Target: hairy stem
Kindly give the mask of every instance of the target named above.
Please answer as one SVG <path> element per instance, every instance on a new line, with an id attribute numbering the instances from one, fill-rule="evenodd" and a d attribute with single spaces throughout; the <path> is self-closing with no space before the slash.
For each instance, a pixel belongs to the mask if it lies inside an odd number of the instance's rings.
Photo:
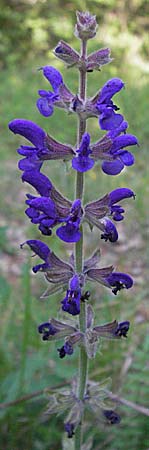
<path id="1" fill-rule="evenodd" d="M 86 388 L 87 375 L 88 359 L 84 347 L 80 347 L 78 375 L 78 399 L 83 400 Z M 81 227 L 81 231 L 82 235 L 80 241 L 75 244 L 75 254 L 76 270 L 78 273 L 82 272 L 83 266 L 83 227 Z M 76 198 L 83 200 L 84 180 L 84 174 L 81 172 L 77 172 L 76 183 Z M 79 94 L 81 99 L 85 100 L 86 94 L 86 72 L 82 69 L 80 70 Z M 81 301 L 81 305 L 79 319 L 80 331 L 85 332 L 86 328 L 86 304 Z M 75 450 L 81 450 L 82 434 L 82 424 L 80 423 L 77 428 L 75 434 Z M 78 131 L 78 146 L 80 143 L 83 135 L 86 129 L 86 120 L 79 118 Z M 86 41 L 82 41 L 81 56 L 82 60 L 85 60 L 86 54 Z"/>

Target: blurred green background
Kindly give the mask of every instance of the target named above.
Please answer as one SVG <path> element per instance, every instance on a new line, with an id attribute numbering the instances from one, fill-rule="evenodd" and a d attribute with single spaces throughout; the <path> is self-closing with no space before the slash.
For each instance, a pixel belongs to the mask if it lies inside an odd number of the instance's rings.
<path id="1" fill-rule="evenodd" d="M 143 0 L 79 0 L 67 1 L 25 0 L 0 0 L 0 50 L 1 144 L 1 199 L 0 228 L 1 274 L 0 278 L 1 314 L 1 402 L 9 402 L 29 393 L 70 380 L 77 372 L 78 351 L 69 359 L 59 360 L 55 345 L 41 342 L 37 330 L 38 324 L 57 314 L 61 300 L 60 295 L 42 302 L 38 299 L 46 287 L 43 276 L 32 276 L 30 254 L 19 250 L 19 244 L 28 238 L 41 239 L 36 227 L 29 224 L 24 214 L 25 193 L 30 191 L 28 186 L 22 185 L 18 169 L 16 149 L 23 140 L 8 132 L 7 125 L 10 120 L 19 117 L 30 119 L 36 122 L 58 140 L 75 145 L 77 119 L 57 109 L 50 119 L 43 118 L 36 109 L 37 89 L 49 89 L 48 83 L 37 69 L 43 65 L 54 65 L 63 73 L 65 81 L 73 92 L 78 92 L 78 75 L 75 69 L 66 69 L 53 55 L 52 50 L 61 37 L 79 50 L 80 43 L 73 35 L 76 10 L 87 10 L 96 15 L 99 26 L 96 38 L 90 41 L 88 46 L 89 52 L 104 46 L 111 46 L 113 62 L 98 72 L 88 74 L 88 95 L 92 95 L 110 78 L 114 76 L 122 77 L 126 84 L 126 89 L 115 99 L 130 126 L 129 131 L 137 135 L 141 147 L 134 149 L 137 164 L 115 177 L 109 177 L 101 173 L 99 165 L 86 175 L 86 200 L 97 198 L 117 187 L 127 186 L 136 192 L 136 200 L 127 202 L 125 221 L 118 225 L 120 240 L 115 246 L 101 242 L 97 231 L 92 235 L 86 226 L 85 252 L 88 256 L 101 243 L 102 256 L 101 267 L 112 262 L 118 270 L 128 272 L 133 276 L 135 283 L 131 292 L 121 292 L 116 298 L 106 289 L 95 286 L 92 298 L 96 313 L 96 323 L 103 323 L 114 319 L 131 321 L 131 328 L 127 341 L 119 342 L 103 342 L 96 359 L 90 363 L 90 378 L 100 381 L 108 376 L 112 376 L 112 391 L 126 398 L 147 407 L 147 358 L 149 346 L 149 339 L 147 335 L 147 323 L 149 316 L 147 305 L 148 288 L 147 263 L 147 211 L 148 189 L 147 142 L 149 130 L 148 126 L 149 120 L 147 106 L 148 81 L 147 42 L 147 1 Z M 63 429 L 63 418 L 43 416 L 47 402 L 46 396 L 38 396 L 27 402 L 22 402 L 8 408 L 1 409 L 1 427 L 0 450 L 62 450 L 61 438 Z M 119 427 L 106 426 L 97 421 L 93 430 L 91 417 L 86 417 L 88 428 L 84 437 L 93 436 L 93 450 L 148 450 L 149 444 L 147 437 L 147 417 L 134 410 L 121 405 L 118 410 L 123 419 Z M 51 162 L 44 166 L 44 170 L 61 191 L 73 200 L 74 173 L 67 171 L 61 162 Z M 50 241 L 51 248 L 59 255 L 68 258 L 73 249 L 51 236 Z M 101 135 L 97 120 L 89 119 L 88 128 L 94 142 Z"/>

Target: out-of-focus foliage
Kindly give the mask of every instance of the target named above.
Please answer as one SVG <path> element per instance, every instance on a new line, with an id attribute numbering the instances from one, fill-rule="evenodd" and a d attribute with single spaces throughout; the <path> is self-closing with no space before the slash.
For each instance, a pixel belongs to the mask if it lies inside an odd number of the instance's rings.
<path id="1" fill-rule="evenodd" d="M 116 38 L 114 46 L 126 49 L 131 40 L 131 35 L 136 35 L 136 46 L 138 46 L 140 54 L 145 57 L 147 53 L 147 0 L 81 0 L 57 0 L 53 1 L 45 0 L 0 0 L 0 43 L 1 67 L 5 67 L 9 64 L 18 63 L 24 64 L 27 58 L 42 54 L 47 55 L 50 47 L 53 47 L 62 36 L 69 41 L 72 41 L 75 18 L 74 12 L 78 9 L 81 10 L 88 10 L 92 13 L 97 15 L 97 21 L 99 24 L 99 29 L 104 30 L 104 36 L 110 26 L 110 33 Z"/>

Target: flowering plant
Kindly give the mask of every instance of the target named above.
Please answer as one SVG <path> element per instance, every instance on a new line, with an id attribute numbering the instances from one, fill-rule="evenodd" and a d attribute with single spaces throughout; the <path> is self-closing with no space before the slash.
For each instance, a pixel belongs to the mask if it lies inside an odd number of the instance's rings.
<path id="1" fill-rule="evenodd" d="M 62 144 L 49 135 L 40 127 L 29 120 L 21 119 L 12 120 L 9 124 L 10 130 L 26 138 L 32 144 L 22 145 L 18 150 L 18 154 L 24 157 L 19 161 L 19 168 L 22 172 L 22 181 L 30 184 L 35 189 L 35 195 L 27 194 L 26 204 L 27 208 L 25 212 L 33 224 L 37 225 L 42 235 L 50 237 L 56 228 L 56 237 L 67 243 L 74 243 L 74 253 L 68 262 L 62 260 L 43 242 L 39 240 L 28 240 L 21 245 L 22 249 L 26 244 L 42 261 L 33 267 L 33 273 L 42 272 L 50 285 L 42 297 L 48 297 L 56 292 L 60 293 L 60 298 L 62 311 L 66 313 L 65 321 L 52 318 L 39 325 L 38 329 L 43 341 L 53 341 L 64 339 L 62 347 L 57 349 L 61 359 L 71 356 L 78 345 L 80 350 L 78 381 L 74 380 L 70 391 L 63 389 L 50 393 L 48 414 L 69 411 L 65 421 L 64 428 L 69 438 L 75 437 L 75 450 L 81 449 L 82 441 L 82 425 L 85 407 L 96 415 L 100 413 L 109 423 L 116 424 L 120 422 L 120 417 L 107 401 L 108 395 L 107 387 L 110 380 L 99 383 L 88 380 L 88 360 L 96 355 L 98 343 L 101 337 L 107 339 L 117 339 L 126 338 L 130 324 L 128 320 L 119 323 L 116 319 L 110 323 L 95 325 L 93 309 L 89 303 L 90 292 L 85 289 L 87 281 L 95 281 L 112 290 L 115 295 L 122 289 L 130 289 L 134 282 L 129 274 L 116 272 L 112 266 L 98 268 L 100 253 L 97 249 L 89 258 L 85 260 L 83 244 L 84 222 L 88 223 L 91 231 L 95 225 L 101 232 L 101 239 L 115 243 L 118 239 L 118 233 L 115 223 L 124 219 L 124 209 L 119 202 L 129 198 L 134 198 L 136 194 L 130 189 L 125 187 L 116 189 L 108 193 L 103 197 L 84 205 L 84 173 L 94 168 L 97 161 L 101 160 L 101 167 L 104 173 L 110 176 L 114 176 L 120 173 L 125 166 L 130 166 L 134 164 L 134 157 L 127 148 L 137 144 L 137 137 L 127 133 L 128 124 L 113 101 L 113 96 L 124 88 L 124 82 L 118 78 L 109 79 L 93 98 L 86 97 L 86 83 L 87 73 L 98 69 L 111 61 L 109 48 L 101 49 L 87 56 L 87 41 L 95 36 L 97 27 L 96 18 L 88 13 L 77 12 L 77 21 L 75 29 L 75 36 L 81 40 L 81 54 L 77 52 L 64 41 L 60 41 L 54 51 L 56 56 L 66 63 L 67 67 L 76 67 L 79 72 L 79 91 L 77 95 L 73 94 L 64 83 L 62 75 L 53 66 L 45 66 L 41 68 L 44 76 L 52 87 L 52 91 L 39 90 L 39 98 L 37 102 L 37 107 L 42 116 L 49 117 L 54 113 L 54 107 L 62 108 L 72 114 L 78 114 L 78 139 L 75 148 L 68 144 Z M 64 197 L 56 188 L 48 177 L 41 172 L 44 161 L 60 159 L 71 162 L 71 167 L 76 173 L 76 185 L 74 202 Z M 91 135 L 86 131 L 87 121 L 90 117 L 98 118 L 100 129 L 105 131 L 104 136 L 95 143 L 91 143 Z"/>

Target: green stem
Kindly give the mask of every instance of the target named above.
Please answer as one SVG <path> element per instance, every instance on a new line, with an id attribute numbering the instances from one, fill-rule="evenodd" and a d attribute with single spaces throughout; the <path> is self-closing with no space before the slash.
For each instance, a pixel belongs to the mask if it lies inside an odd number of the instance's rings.
<path id="1" fill-rule="evenodd" d="M 78 399 L 83 400 L 86 389 L 87 376 L 88 360 L 86 352 L 83 345 L 80 348 L 79 361 L 79 365 L 78 372 L 79 370 L 78 379 Z M 83 267 L 83 227 L 81 227 L 81 231 L 82 235 L 81 239 L 75 245 L 75 255 L 76 271 L 81 274 Z M 83 200 L 84 180 L 84 174 L 81 172 L 77 172 L 76 183 L 76 198 Z M 80 69 L 80 75 L 79 94 L 81 99 L 85 100 L 86 94 L 86 71 Z M 86 304 L 83 302 L 81 302 L 79 321 L 80 331 L 85 332 L 86 330 Z M 80 423 L 77 428 L 75 432 L 75 450 L 81 450 L 82 436 L 82 423 Z M 86 120 L 79 118 L 78 135 L 78 144 L 80 144 L 83 135 L 86 129 Z M 86 41 L 82 41 L 81 57 L 85 60 L 86 54 Z"/>

